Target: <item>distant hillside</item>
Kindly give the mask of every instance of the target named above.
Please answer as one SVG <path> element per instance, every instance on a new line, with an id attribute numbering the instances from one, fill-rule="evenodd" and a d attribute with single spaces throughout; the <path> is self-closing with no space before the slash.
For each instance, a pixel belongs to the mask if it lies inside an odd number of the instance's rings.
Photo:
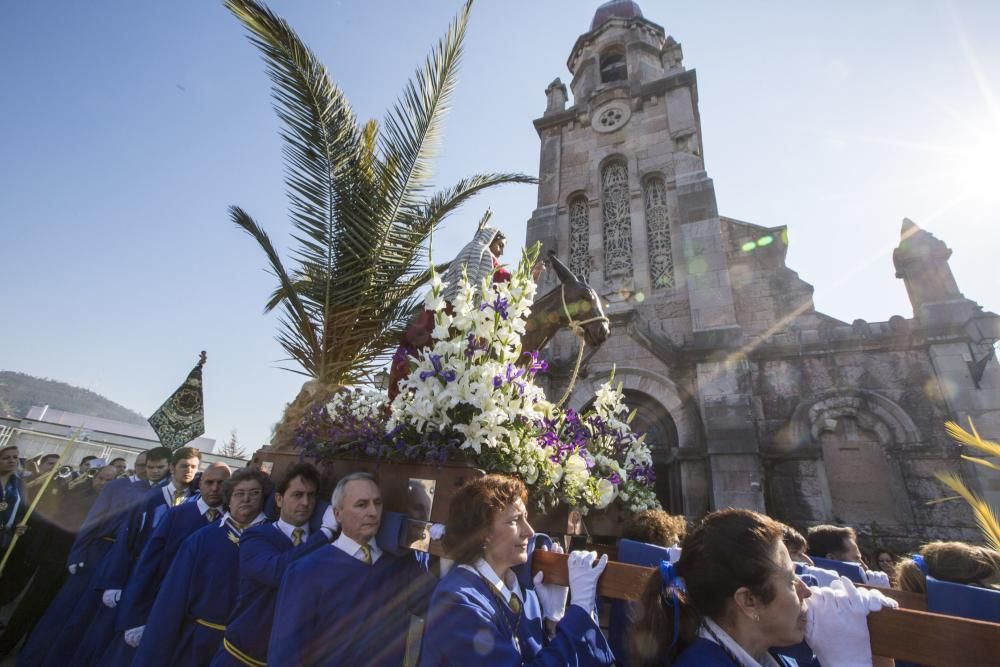
<path id="1" fill-rule="evenodd" d="M 146 424 L 146 419 L 140 414 L 122 406 L 92 391 L 53 380 L 39 378 L 18 372 L 0 371 L 0 415 L 7 416 L 24 417 L 32 405 L 43 406 L 48 404 L 51 408 L 139 425 Z"/>

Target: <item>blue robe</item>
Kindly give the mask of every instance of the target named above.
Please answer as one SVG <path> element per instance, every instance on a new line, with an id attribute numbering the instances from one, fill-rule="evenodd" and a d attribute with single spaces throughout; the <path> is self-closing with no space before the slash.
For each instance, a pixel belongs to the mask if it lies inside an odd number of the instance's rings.
<path id="1" fill-rule="evenodd" d="M 737 664 L 729 657 L 724 649 L 713 641 L 703 638 L 698 638 L 682 651 L 678 658 L 673 663 L 673 667 L 732 667 Z M 772 657 L 783 667 L 798 667 L 799 663 L 793 659 L 785 656 L 775 654 L 771 652 Z"/>
<path id="2" fill-rule="evenodd" d="M 161 584 L 148 618 L 141 642 L 132 662 L 133 667 L 203 666 L 208 664 L 221 645 L 225 626 L 236 601 L 239 582 L 240 532 L 220 521 L 198 530 L 183 542 Z"/>
<path id="3" fill-rule="evenodd" d="M 520 622 L 507 605 L 495 596 L 489 584 L 476 574 L 456 566 L 440 582 L 434 592 L 426 618 L 419 663 L 421 667 L 465 666 L 473 662 L 479 665 L 506 667 L 517 665 L 571 665 L 576 666 L 613 664 L 614 656 L 597 622 L 579 606 L 569 604 L 552 640 L 546 640 L 538 597 L 533 589 L 523 588 L 524 600 Z M 517 628 L 520 653 L 514 639 L 513 628 Z"/>
<path id="4" fill-rule="evenodd" d="M 171 481 L 167 477 L 152 486 L 146 481 L 141 480 L 130 484 L 127 498 L 129 509 L 116 534 L 113 546 L 93 575 L 92 587 L 96 592 L 96 608 L 86 610 L 91 618 L 82 640 L 73 653 L 74 663 L 84 667 L 95 666 L 113 640 L 120 607 L 110 608 L 100 602 L 104 590 L 124 590 L 135 562 L 142 550 L 144 535 L 140 529 L 145 511 L 150 506 L 166 505 L 161 488 Z M 64 663 L 48 660 L 46 666 L 58 667 Z"/>
<path id="5" fill-rule="evenodd" d="M 68 564 L 83 564 L 76 573 L 69 576 L 62 588 L 32 631 L 25 645 L 18 653 L 18 663 L 22 665 L 42 665 L 50 655 L 54 656 L 55 664 L 69 664 L 77 648 L 80 638 L 90 623 L 92 614 L 100 603 L 100 594 L 92 588 L 93 576 L 114 543 L 117 531 L 125 517 L 129 504 L 131 480 L 115 479 L 106 485 L 91 508 L 74 542 L 67 559 Z"/>
<path id="6" fill-rule="evenodd" d="M 226 625 L 225 638 L 231 648 L 220 648 L 212 663 L 213 667 L 234 667 L 245 664 L 234 657 L 233 652 L 241 653 L 255 661 L 266 662 L 277 593 L 285 571 L 290 564 L 330 543 L 325 532 L 317 530 L 301 545 L 294 547 L 291 540 L 273 523 L 249 528 L 241 537 L 239 553 L 239 592 L 234 609 Z"/>
<path id="7" fill-rule="evenodd" d="M 427 570 L 426 560 L 412 553 L 399 557 L 384 552 L 374 564 L 368 565 L 331 545 L 318 550 L 288 565 L 279 588 L 267 662 L 275 666 L 309 665 L 315 667 L 356 665 L 398 667 L 403 661 L 410 613 L 418 613 L 428 597 L 433 579 Z"/>

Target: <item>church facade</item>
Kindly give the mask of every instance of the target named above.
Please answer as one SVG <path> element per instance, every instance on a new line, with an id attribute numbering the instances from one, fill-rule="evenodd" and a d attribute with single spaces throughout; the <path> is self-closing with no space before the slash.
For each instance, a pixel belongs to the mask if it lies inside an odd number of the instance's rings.
<path id="1" fill-rule="evenodd" d="M 982 435 L 1000 440 L 1000 364 L 993 358 L 1000 320 L 962 295 L 948 266 L 950 250 L 931 234 L 905 219 L 893 260 L 913 306 L 913 318 L 896 316 L 884 322 L 842 322 L 813 308 L 813 289 L 785 264 L 787 236 L 785 227 L 769 227 L 726 217 L 718 211 L 713 183 L 705 170 L 696 73 L 684 67 L 681 46 L 632 2 L 615 0 L 598 7 L 590 30 L 573 45 L 567 64 L 572 77 L 569 89 L 558 78 L 547 88 L 545 113 L 533 122 L 541 142 L 537 207 L 527 225 L 527 241 L 553 251 L 602 295 L 612 322 L 612 338 L 598 350 L 587 350 L 568 405 L 581 410 L 613 371 L 637 414 L 633 427 L 646 434 L 656 462 L 658 494 L 665 508 L 694 518 L 712 509 L 734 506 L 757 509 L 801 528 L 828 521 L 853 525 L 883 545 L 905 548 L 925 539 L 979 539 L 973 517 L 963 502 L 927 503 L 949 495 L 933 475 L 942 471 L 958 472 L 988 499 L 1000 500 L 1000 474 L 992 480 L 959 457 L 963 451 L 944 434 L 944 421 L 974 422 Z M 570 380 L 579 342 L 565 331 L 548 347 L 550 395 L 561 396 Z M 551 276 L 543 279 L 540 294 L 555 285 Z"/>

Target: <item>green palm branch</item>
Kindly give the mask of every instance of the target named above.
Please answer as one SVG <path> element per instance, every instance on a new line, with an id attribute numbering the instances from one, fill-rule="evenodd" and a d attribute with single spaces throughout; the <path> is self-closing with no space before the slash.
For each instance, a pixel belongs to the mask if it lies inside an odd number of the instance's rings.
<path id="1" fill-rule="evenodd" d="M 346 97 L 331 79 L 326 69 L 286 22 L 257 0 L 224 0 L 227 7 L 247 28 L 250 40 L 261 52 L 270 77 L 275 110 L 283 125 L 281 132 L 294 244 L 287 266 L 266 233 L 248 213 L 238 207 L 230 207 L 231 220 L 258 242 L 278 283 L 265 305 L 265 311 L 280 310 L 278 341 L 297 367 L 288 369 L 310 377 L 326 387 L 359 382 L 381 366 L 418 304 L 418 291 L 430 276 L 425 251 L 432 233 L 456 210 L 485 189 L 508 183 L 536 183 L 535 178 L 519 173 L 483 173 L 469 177 L 435 193 L 431 192 L 431 163 L 438 150 L 443 119 L 455 87 L 472 0 L 466 2 L 446 32 L 406 87 L 381 127 L 374 120 L 360 125 Z"/>

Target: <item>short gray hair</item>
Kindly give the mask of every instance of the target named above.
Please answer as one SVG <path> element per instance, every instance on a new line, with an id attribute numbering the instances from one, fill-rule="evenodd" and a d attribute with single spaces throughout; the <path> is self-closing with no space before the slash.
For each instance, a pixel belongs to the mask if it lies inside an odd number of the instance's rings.
<path id="1" fill-rule="evenodd" d="M 347 475 L 340 479 L 334 489 L 331 499 L 331 505 L 335 508 L 340 508 L 347 484 L 352 481 L 365 480 L 377 485 L 374 476 L 366 472 L 355 472 Z"/>

